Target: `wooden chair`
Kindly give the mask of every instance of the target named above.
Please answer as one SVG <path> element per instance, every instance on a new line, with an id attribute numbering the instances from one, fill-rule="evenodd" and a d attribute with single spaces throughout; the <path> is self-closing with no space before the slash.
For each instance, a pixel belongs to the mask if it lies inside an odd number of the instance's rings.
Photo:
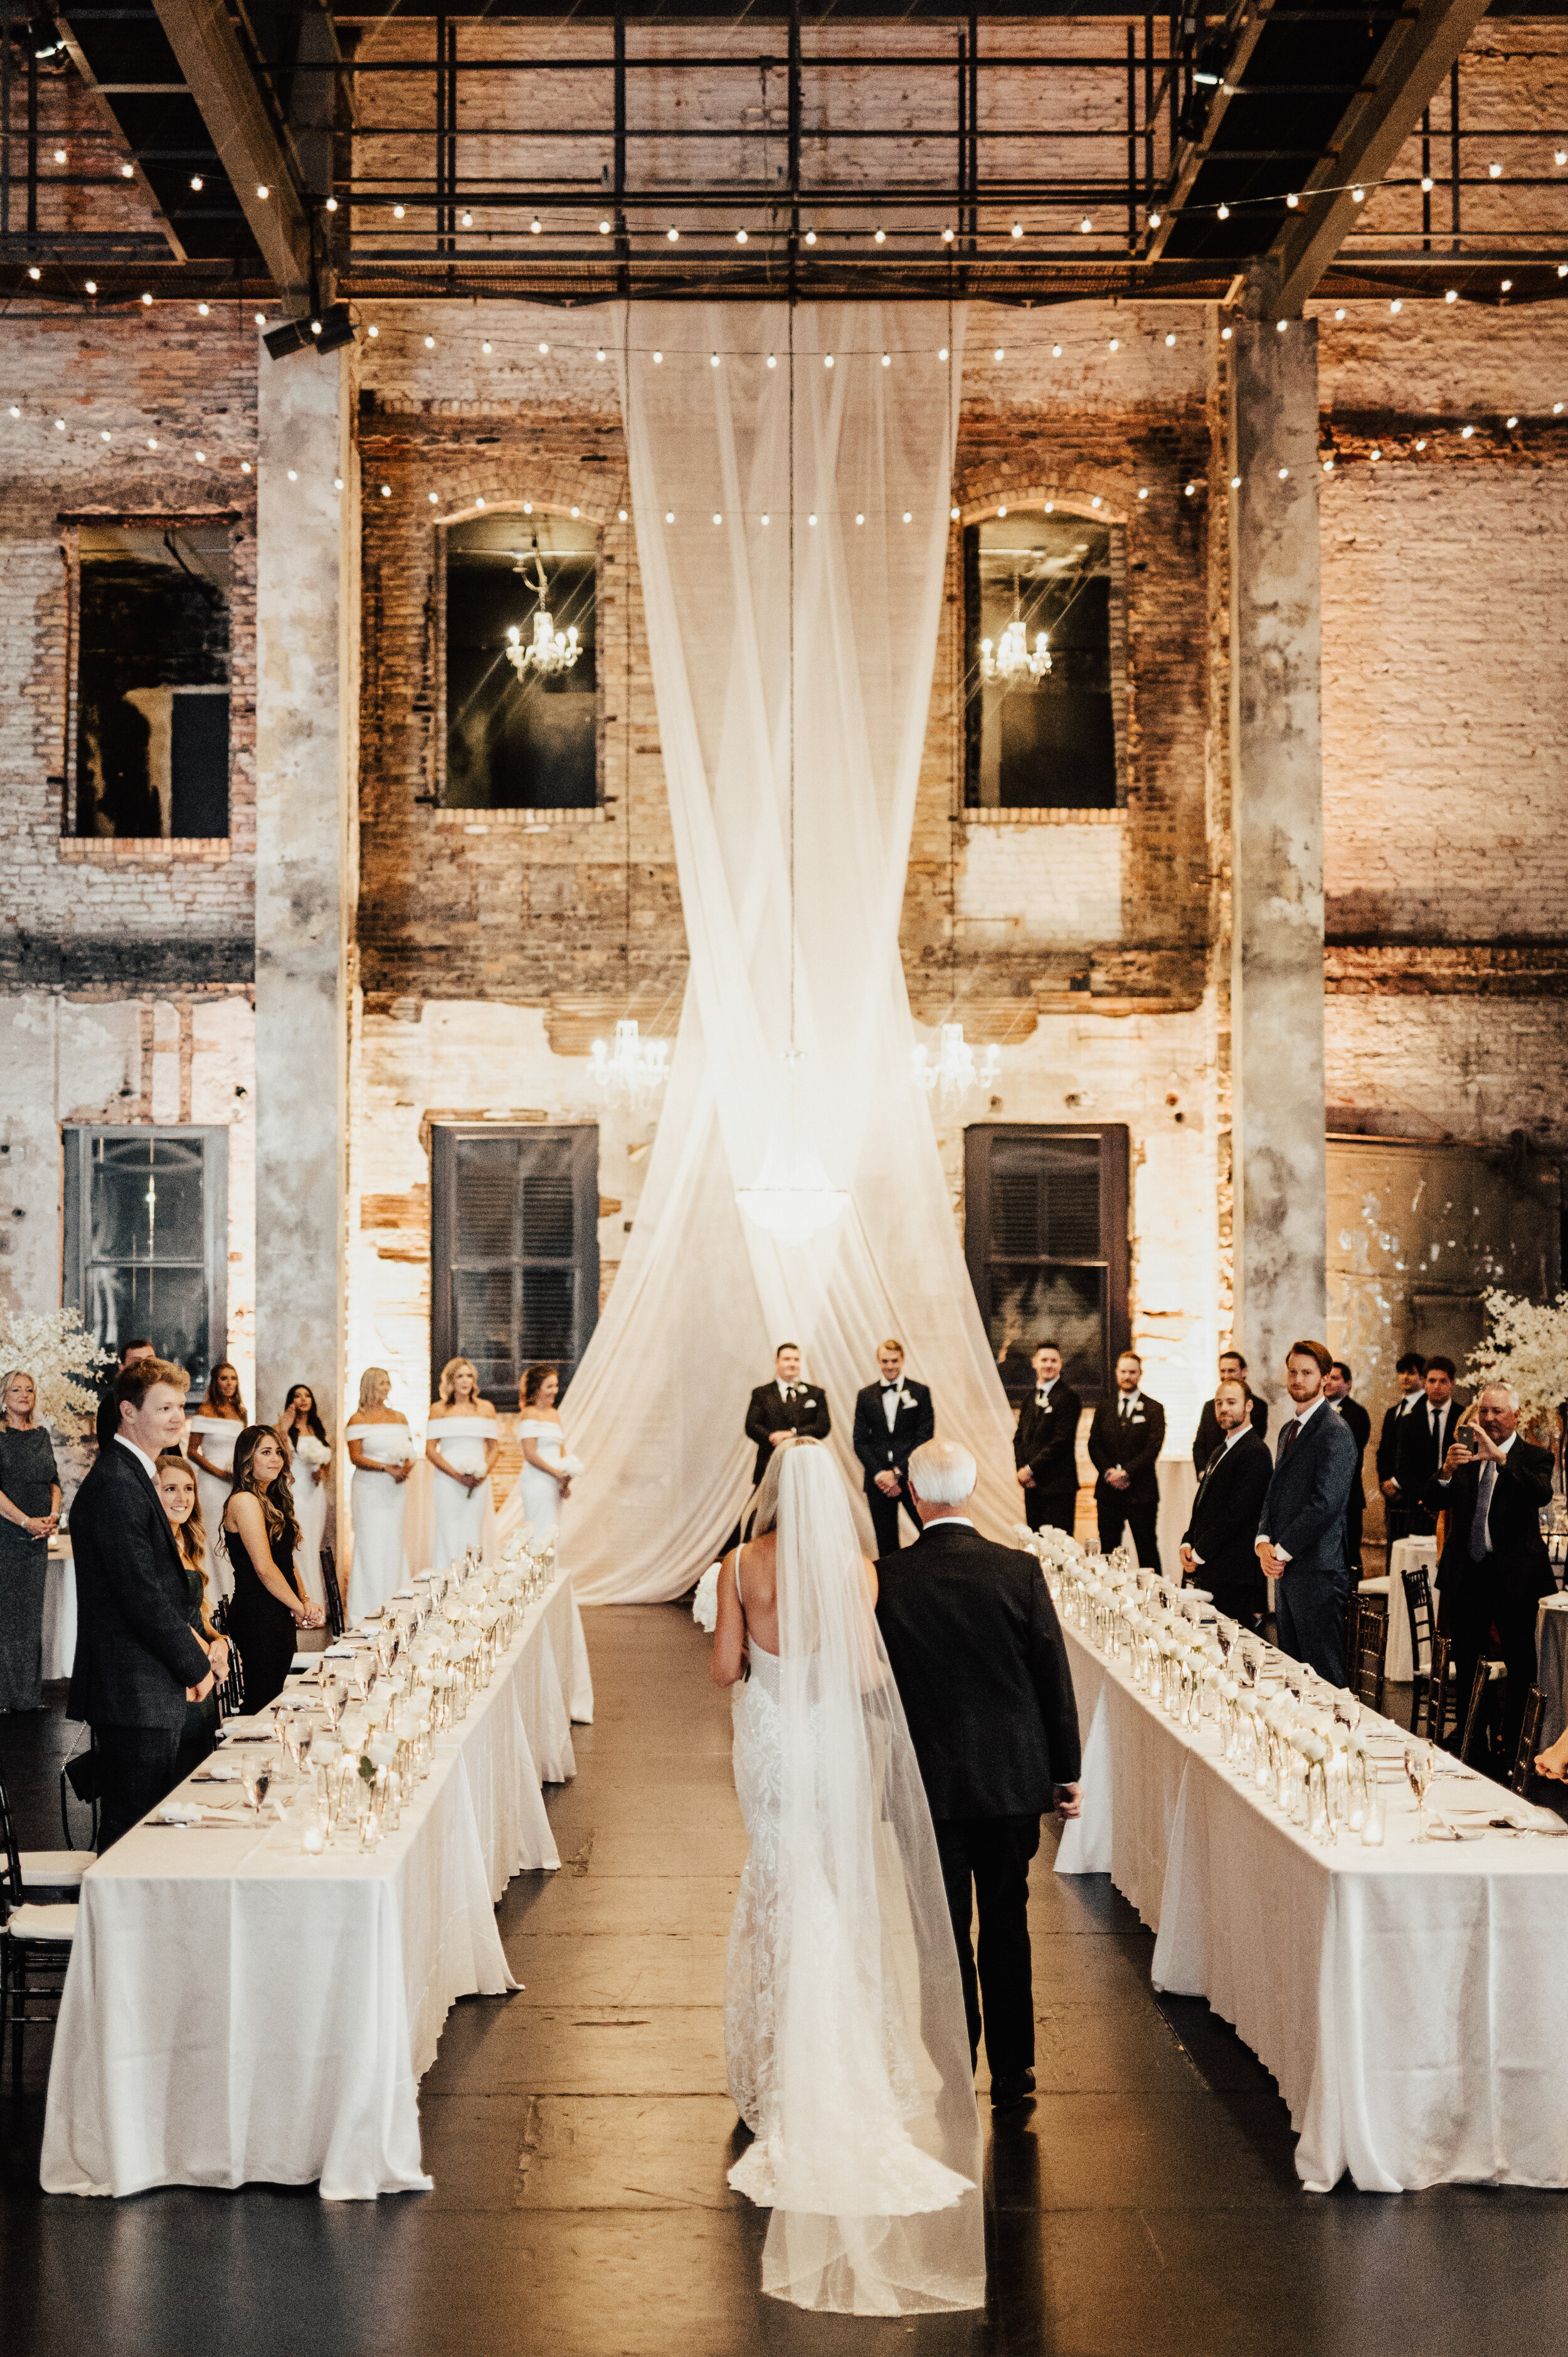
<path id="1" fill-rule="evenodd" d="M 336 1573 L 334 1551 L 324 1544 L 319 1550 L 329 1633 L 333 1641 L 342 1638 L 346 1623 L 346 1619 L 341 1594 Z"/>
<path id="2" fill-rule="evenodd" d="M 1432 1744 L 1444 1747 L 1450 1729 L 1450 1706 L 1453 1696 L 1453 1673 L 1450 1641 L 1445 1636 L 1435 1635 L 1431 1639 L 1430 1672 L 1418 1681 L 1413 1693 L 1411 1732 Z"/>
<path id="3" fill-rule="evenodd" d="M 1466 1714 L 1459 1754 L 1461 1760 L 1469 1761 L 1487 1706 L 1489 1690 L 1506 1682 L 1506 1665 L 1499 1660 L 1483 1657 L 1477 1663 Z"/>
<path id="4" fill-rule="evenodd" d="M 1423 1671 L 1421 1664 L 1424 1657 L 1430 1664 L 1436 1627 L 1426 1566 L 1420 1565 L 1401 1574 L 1411 1639 L 1412 1671 L 1412 1732 L 1423 1708 L 1430 1670 Z"/>
<path id="5" fill-rule="evenodd" d="M 49 1857 L 50 1882 L 30 1878 L 17 1843 L 4 1782 L 0 1781 L 0 1857 L 4 1860 L 5 1882 L 0 1890 L 0 2052 L 7 2026 L 11 2029 L 13 2083 L 19 2092 L 25 2028 L 56 2021 L 79 1910 L 75 1901 L 52 1903 L 33 1899 L 31 1892 L 63 1887 L 52 1878 L 54 1854 L 38 1854 Z M 81 1852 L 65 1854 L 80 1885 L 81 1869 L 91 1860 Z"/>
<path id="6" fill-rule="evenodd" d="M 1540 1688 L 1532 1687 L 1526 1705 L 1520 1739 L 1509 1781 L 1509 1789 L 1520 1797 L 1526 1796 L 1533 1770 L 1533 1760 L 1539 1743 L 1544 1703 Z"/>
<path id="7" fill-rule="evenodd" d="M 1389 1621 L 1386 1600 L 1380 1597 L 1353 1596 L 1348 1627 L 1348 1637 L 1347 1683 L 1365 1707 L 1382 1714 Z"/>

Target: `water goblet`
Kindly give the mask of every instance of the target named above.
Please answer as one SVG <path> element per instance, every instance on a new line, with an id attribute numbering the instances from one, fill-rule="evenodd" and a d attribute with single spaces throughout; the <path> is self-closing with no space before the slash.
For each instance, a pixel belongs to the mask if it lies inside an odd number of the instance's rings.
<path id="1" fill-rule="evenodd" d="M 1426 1826 L 1425 1798 L 1432 1776 L 1433 1763 L 1430 1751 L 1424 1743 L 1413 1740 L 1406 1744 L 1403 1756 L 1406 1776 L 1417 1802 L 1418 1825 L 1415 1840 L 1423 1844 L 1429 1839 Z"/>

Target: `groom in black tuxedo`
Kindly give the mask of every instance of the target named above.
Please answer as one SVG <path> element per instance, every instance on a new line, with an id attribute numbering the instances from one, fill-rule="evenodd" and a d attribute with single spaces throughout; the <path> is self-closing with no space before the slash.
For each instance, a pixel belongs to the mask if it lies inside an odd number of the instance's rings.
<path id="1" fill-rule="evenodd" d="M 798 1345 L 788 1341 L 777 1350 L 775 1379 L 753 1390 L 746 1416 L 744 1431 L 757 1449 L 752 1482 L 759 1484 L 778 1441 L 795 1432 L 825 1441 L 831 1431 L 831 1415 L 825 1392 L 821 1385 L 801 1382 L 801 1355 Z"/>
<path id="2" fill-rule="evenodd" d="M 1076 1445 L 1081 1404 L 1079 1394 L 1063 1378 L 1063 1356 L 1056 1340 L 1040 1342 L 1031 1360 L 1036 1388 L 1021 1408 L 1015 1437 L 1015 1476 L 1022 1489 L 1027 1523 L 1031 1531 L 1052 1526 L 1070 1534 L 1074 1530 L 1078 1489 Z"/>
<path id="3" fill-rule="evenodd" d="M 908 1481 L 924 1530 L 918 1543 L 879 1560 L 877 1615 L 930 1806 L 957 1950 L 973 2057 L 983 2031 L 994 2108 L 1023 2103 L 1034 2093 L 1035 2030 L 1027 1903 L 1029 1866 L 1038 1848 L 1043 1813 L 1079 1814 L 1079 1733 L 1070 1671 L 1056 1611 L 1036 1557 L 987 1541 L 976 1532 L 969 1511 L 977 1472 L 973 1456 L 953 1443 L 931 1440 L 909 1459 Z M 979 1975 L 970 1929 L 975 1901 L 979 1911 Z"/>
<path id="4" fill-rule="evenodd" d="M 908 1492 L 906 1476 L 910 1452 L 934 1436 L 934 1413 L 929 1388 L 903 1375 L 904 1351 L 901 1342 L 889 1339 L 878 1346 L 879 1380 L 863 1388 L 856 1396 L 853 1435 L 854 1452 L 864 1469 L 864 1485 L 878 1556 L 899 1548 L 899 1509 L 910 1515 L 918 1536 L 919 1523 Z"/>

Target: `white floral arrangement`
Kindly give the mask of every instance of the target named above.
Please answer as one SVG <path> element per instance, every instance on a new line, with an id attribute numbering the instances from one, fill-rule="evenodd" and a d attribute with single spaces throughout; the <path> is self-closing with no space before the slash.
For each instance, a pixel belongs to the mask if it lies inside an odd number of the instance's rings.
<path id="1" fill-rule="evenodd" d="M 314 1469 L 328 1465 L 331 1460 L 331 1449 L 308 1430 L 294 1435 L 292 1440 L 293 1454 L 303 1463 Z"/>
<path id="2" fill-rule="evenodd" d="M 102 1348 L 85 1329 L 74 1307 L 39 1314 L 15 1316 L 0 1333 L 0 1374 L 15 1370 L 30 1374 L 37 1388 L 36 1421 L 63 1436 L 75 1437 L 91 1429 L 102 1394 L 95 1375 L 115 1364 L 113 1353 Z"/>
<path id="3" fill-rule="evenodd" d="M 718 1584 L 721 1571 L 721 1565 L 715 1562 L 702 1575 L 693 1598 L 692 1611 L 693 1620 L 705 1632 L 712 1634 L 716 1625 Z"/>
<path id="4" fill-rule="evenodd" d="M 574 1454 L 566 1454 L 557 1460 L 559 1469 L 569 1478 L 575 1478 L 584 1474 L 586 1469 L 583 1460 Z"/>
<path id="5" fill-rule="evenodd" d="M 1492 1287 L 1484 1296 L 1488 1319 L 1488 1334 L 1467 1361 L 1467 1372 L 1477 1385 L 1491 1382 L 1509 1383 L 1518 1394 L 1522 1419 L 1552 1433 L 1560 1409 L 1568 1397 L 1568 1294 L 1559 1296 L 1555 1302 L 1539 1304 Z"/>
<path id="6" fill-rule="evenodd" d="M 1050 1525 L 1032 1531 L 1026 1523 L 1015 1525 L 1015 1534 L 1021 1546 L 1036 1555 L 1043 1561 L 1057 1566 L 1078 1560 L 1085 1551 L 1072 1534 Z"/>

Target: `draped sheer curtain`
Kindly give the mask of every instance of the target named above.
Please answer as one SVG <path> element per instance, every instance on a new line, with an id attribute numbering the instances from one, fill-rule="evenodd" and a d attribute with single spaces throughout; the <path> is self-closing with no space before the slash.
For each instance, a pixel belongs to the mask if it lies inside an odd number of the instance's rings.
<path id="1" fill-rule="evenodd" d="M 889 1334 L 906 1342 L 910 1373 L 932 1384 L 939 1433 L 972 1448 L 981 1469 L 981 1518 L 997 1534 L 1018 1518 L 1008 1409 L 969 1284 L 928 1103 L 911 1077 L 912 1030 L 897 935 L 943 585 L 961 326 L 938 307 L 786 306 L 634 306 L 623 328 L 622 389 L 639 572 L 691 963 L 678 1038 L 643 1196 L 618 1275 L 566 1402 L 571 1444 L 591 1468 L 564 1508 L 564 1551 L 585 1602 L 648 1602 L 678 1597 L 710 1562 L 746 1491 L 750 1453 L 740 1429 L 747 1392 L 770 1373 L 776 1344 L 794 1340 L 833 1406 L 832 1448 L 859 1495 L 850 1436 L 854 1390 L 874 1377 L 875 1344 Z M 848 1197 L 840 1216 L 806 1243 L 782 1243 L 741 1211 L 736 1189 L 798 1183 L 803 1176 Z M 789 696 L 792 522 L 794 694 Z"/>

